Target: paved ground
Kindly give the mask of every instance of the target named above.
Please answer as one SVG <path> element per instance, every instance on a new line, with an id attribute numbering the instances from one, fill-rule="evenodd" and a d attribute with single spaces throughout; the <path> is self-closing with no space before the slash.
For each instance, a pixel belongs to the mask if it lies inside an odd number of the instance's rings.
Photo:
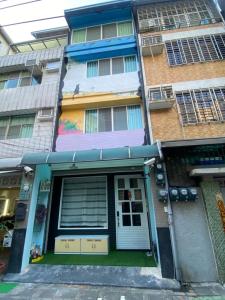
<path id="1" fill-rule="evenodd" d="M 225 289 L 218 285 L 213 285 L 209 286 L 205 285 L 192 286 L 188 291 L 184 292 L 180 291 L 156 290 L 128 288 L 114 287 L 105 287 L 83 286 L 55 284 L 47 284 L 21 283 L 8 294 L 0 294 L 0 299 L 9 300 L 30 300 L 34 299 L 37 300 L 68 300 L 187 300 L 191 299 L 206 300 L 225 300 Z"/>
<path id="2" fill-rule="evenodd" d="M 63 265 L 47 265 L 41 264 L 39 265 L 30 265 L 26 270 L 19 274 L 6 274 L 3 280 L 9 282 L 32 283 L 64 284 L 104 286 L 128 287 L 141 288 L 162 289 L 179 290 L 180 284 L 175 280 L 162 278 L 160 272 L 157 268 L 124 267 L 85 266 Z"/>

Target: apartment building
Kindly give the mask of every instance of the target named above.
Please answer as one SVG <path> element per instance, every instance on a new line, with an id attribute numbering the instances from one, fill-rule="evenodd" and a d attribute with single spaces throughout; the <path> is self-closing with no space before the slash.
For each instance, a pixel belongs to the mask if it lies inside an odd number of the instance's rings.
<path id="1" fill-rule="evenodd" d="M 26 166 L 20 162 L 24 153 L 35 152 L 51 152 L 54 144 L 55 126 L 57 118 L 60 93 L 60 83 L 63 60 L 64 47 L 67 42 L 67 34 L 65 28 L 58 28 L 53 30 L 43 31 L 33 33 L 36 39 L 14 44 L 4 33 L 1 45 L 0 68 L 0 167 L 1 171 L 0 180 L 0 194 L 1 210 L 0 208 L 1 221 L 8 224 L 12 230 L 14 227 L 12 246 L 5 245 L 6 252 L 6 256 L 11 255 L 9 266 L 9 271 L 19 270 L 21 261 L 17 258 L 23 254 L 23 244 L 26 234 L 29 203 L 32 191 L 33 178 L 27 175 Z M 4 231 L 0 241 L 4 243 Z M 6 48 L 6 41 L 8 44 Z"/>
<path id="2" fill-rule="evenodd" d="M 224 175 L 225 89 L 225 32 L 223 20 L 213 1 L 203 0 L 196 1 L 169 1 L 161 3 L 150 1 L 144 5 L 137 5 L 135 11 L 139 34 L 139 44 L 142 57 L 142 62 L 145 90 L 146 103 L 149 113 L 149 126 L 153 142 L 159 139 L 164 156 L 164 171 L 167 175 L 164 186 L 158 186 L 159 196 L 155 197 L 156 219 L 158 227 L 166 228 L 172 239 L 172 247 L 176 273 L 176 277 L 183 281 L 224 281 L 225 277 L 225 244 L 223 211 L 225 202 Z M 169 214 L 169 223 L 164 212 L 165 203 L 159 202 L 168 202 Z"/>

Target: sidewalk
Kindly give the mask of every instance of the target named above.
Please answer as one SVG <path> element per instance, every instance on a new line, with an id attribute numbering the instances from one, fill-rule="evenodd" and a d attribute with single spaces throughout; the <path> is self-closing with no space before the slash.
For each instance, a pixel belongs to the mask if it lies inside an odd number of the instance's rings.
<path id="1" fill-rule="evenodd" d="M 52 284 L 21 283 L 7 294 L 0 294 L 0 299 L 9 300 L 60 300 L 187 300 L 191 299 L 204 300 L 225 300 L 225 290 L 219 285 L 204 285 L 206 286 L 199 285 L 192 288 L 186 292 L 166 290 L 137 289 L 135 288 L 107 287 L 99 286 L 95 287 L 93 286 Z"/>
<path id="2" fill-rule="evenodd" d="M 29 265 L 29 266 L 25 271 L 19 274 L 6 274 L 3 281 L 9 282 L 32 283 L 65 284 L 82 285 L 105 286 L 130 287 L 137 288 L 161 289 L 174 290 L 180 290 L 180 284 L 175 280 L 162 278 L 158 268 L 125 267 L 115 267 L 93 266 L 50 265 L 33 265 Z"/>

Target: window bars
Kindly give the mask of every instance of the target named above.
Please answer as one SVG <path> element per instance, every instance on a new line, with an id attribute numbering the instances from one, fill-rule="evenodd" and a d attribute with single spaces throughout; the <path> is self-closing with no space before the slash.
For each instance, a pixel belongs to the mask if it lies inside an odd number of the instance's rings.
<path id="1" fill-rule="evenodd" d="M 141 31 L 160 31 L 186 27 L 202 25 L 219 22 L 221 21 L 220 15 L 216 10 L 214 6 L 210 1 L 206 0 L 194 0 L 190 1 L 179 1 L 171 3 L 166 4 L 166 3 L 155 5 L 149 5 L 143 6 L 138 9 L 138 14 L 139 26 Z"/>
<path id="2" fill-rule="evenodd" d="M 199 37 L 195 37 L 184 39 L 174 40 L 165 42 L 167 53 L 168 61 L 170 66 L 201 62 L 208 61 L 222 60 L 225 59 L 225 34 L 219 34 L 217 35 L 208 35 Z"/>
<path id="3" fill-rule="evenodd" d="M 211 89 L 192 90 L 181 92 L 176 92 L 176 98 L 181 121 L 182 125 L 213 122 L 216 121 L 225 121 L 225 88 L 209 88 Z"/>

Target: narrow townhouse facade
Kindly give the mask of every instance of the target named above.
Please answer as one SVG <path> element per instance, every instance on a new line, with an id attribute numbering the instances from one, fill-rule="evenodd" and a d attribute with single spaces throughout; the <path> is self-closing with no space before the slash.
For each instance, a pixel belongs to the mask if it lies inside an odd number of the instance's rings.
<path id="1" fill-rule="evenodd" d="M 152 141 L 160 141 L 164 159 L 163 172 L 166 178 L 164 184 L 158 186 L 155 199 L 156 219 L 157 227 L 167 228 L 167 232 L 170 236 L 176 273 L 176 278 L 184 282 L 199 281 L 225 281 L 225 255 L 224 215 L 225 207 L 224 165 L 225 101 L 225 32 L 223 20 L 214 2 L 206 0 L 197 1 L 165 1 L 161 3 L 154 1 L 139 1 L 135 8 L 135 14 L 139 35 L 139 45 L 141 50 L 144 79 L 146 103 L 149 113 L 148 119 Z"/>
<path id="2" fill-rule="evenodd" d="M 26 153 L 22 159 L 22 164 L 32 167 L 36 166 L 34 184 L 31 199 L 34 209 L 38 200 L 37 190 L 40 183 L 48 178 L 48 203 L 43 234 L 38 236 L 31 232 L 25 243 L 28 247 L 24 250 L 22 270 L 28 265 L 31 245 L 38 245 L 42 252 L 51 251 L 55 253 L 92 254 L 107 254 L 112 250 L 142 250 L 154 255 L 157 265 L 162 267 L 164 277 L 174 277 L 172 267 L 168 268 L 165 260 L 161 260 L 154 210 L 151 167 L 160 157 L 159 144 L 150 144 L 144 103 L 142 98 L 139 55 L 137 47 L 137 38 L 131 1 L 113 1 L 111 2 L 73 9 L 64 12 L 70 31 L 69 45 L 65 49 L 66 72 L 63 81 L 61 108 L 58 125 L 58 130 L 54 151 L 50 153 Z M 28 220 L 28 227 L 33 228 L 34 216 Z"/>
<path id="3" fill-rule="evenodd" d="M 57 120 L 61 83 L 61 75 L 63 60 L 64 47 L 67 43 L 67 34 L 65 28 L 58 28 L 53 30 L 48 30 L 48 35 L 43 31 L 34 33 L 36 36 L 34 40 L 13 44 L 11 40 L 8 48 L 4 45 L 5 52 L 1 47 L 0 66 L 0 167 L 1 171 L 0 178 L 0 199 L 1 203 L 0 214 L 2 228 L 1 231 L 1 243 L 4 247 L 1 252 L 3 261 L 8 262 L 8 272 L 17 272 L 21 270 L 21 266 L 25 239 L 30 230 L 27 226 L 28 220 L 32 214 L 35 214 L 35 208 L 32 212 L 31 198 L 33 183 L 33 176 L 34 170 L 21 163 L 22 156 L 26 153 L 33 152 L 47 152 L 52 151 L 54 142 L 55 126 Z M 46 194 L 39 195 L 38 209 L 43 211 L 46 204 Z M 41 234 L 36 223 L 35 228 L 36 235 Z M 8 232 L 4 226 L 12 230 Z"/>

